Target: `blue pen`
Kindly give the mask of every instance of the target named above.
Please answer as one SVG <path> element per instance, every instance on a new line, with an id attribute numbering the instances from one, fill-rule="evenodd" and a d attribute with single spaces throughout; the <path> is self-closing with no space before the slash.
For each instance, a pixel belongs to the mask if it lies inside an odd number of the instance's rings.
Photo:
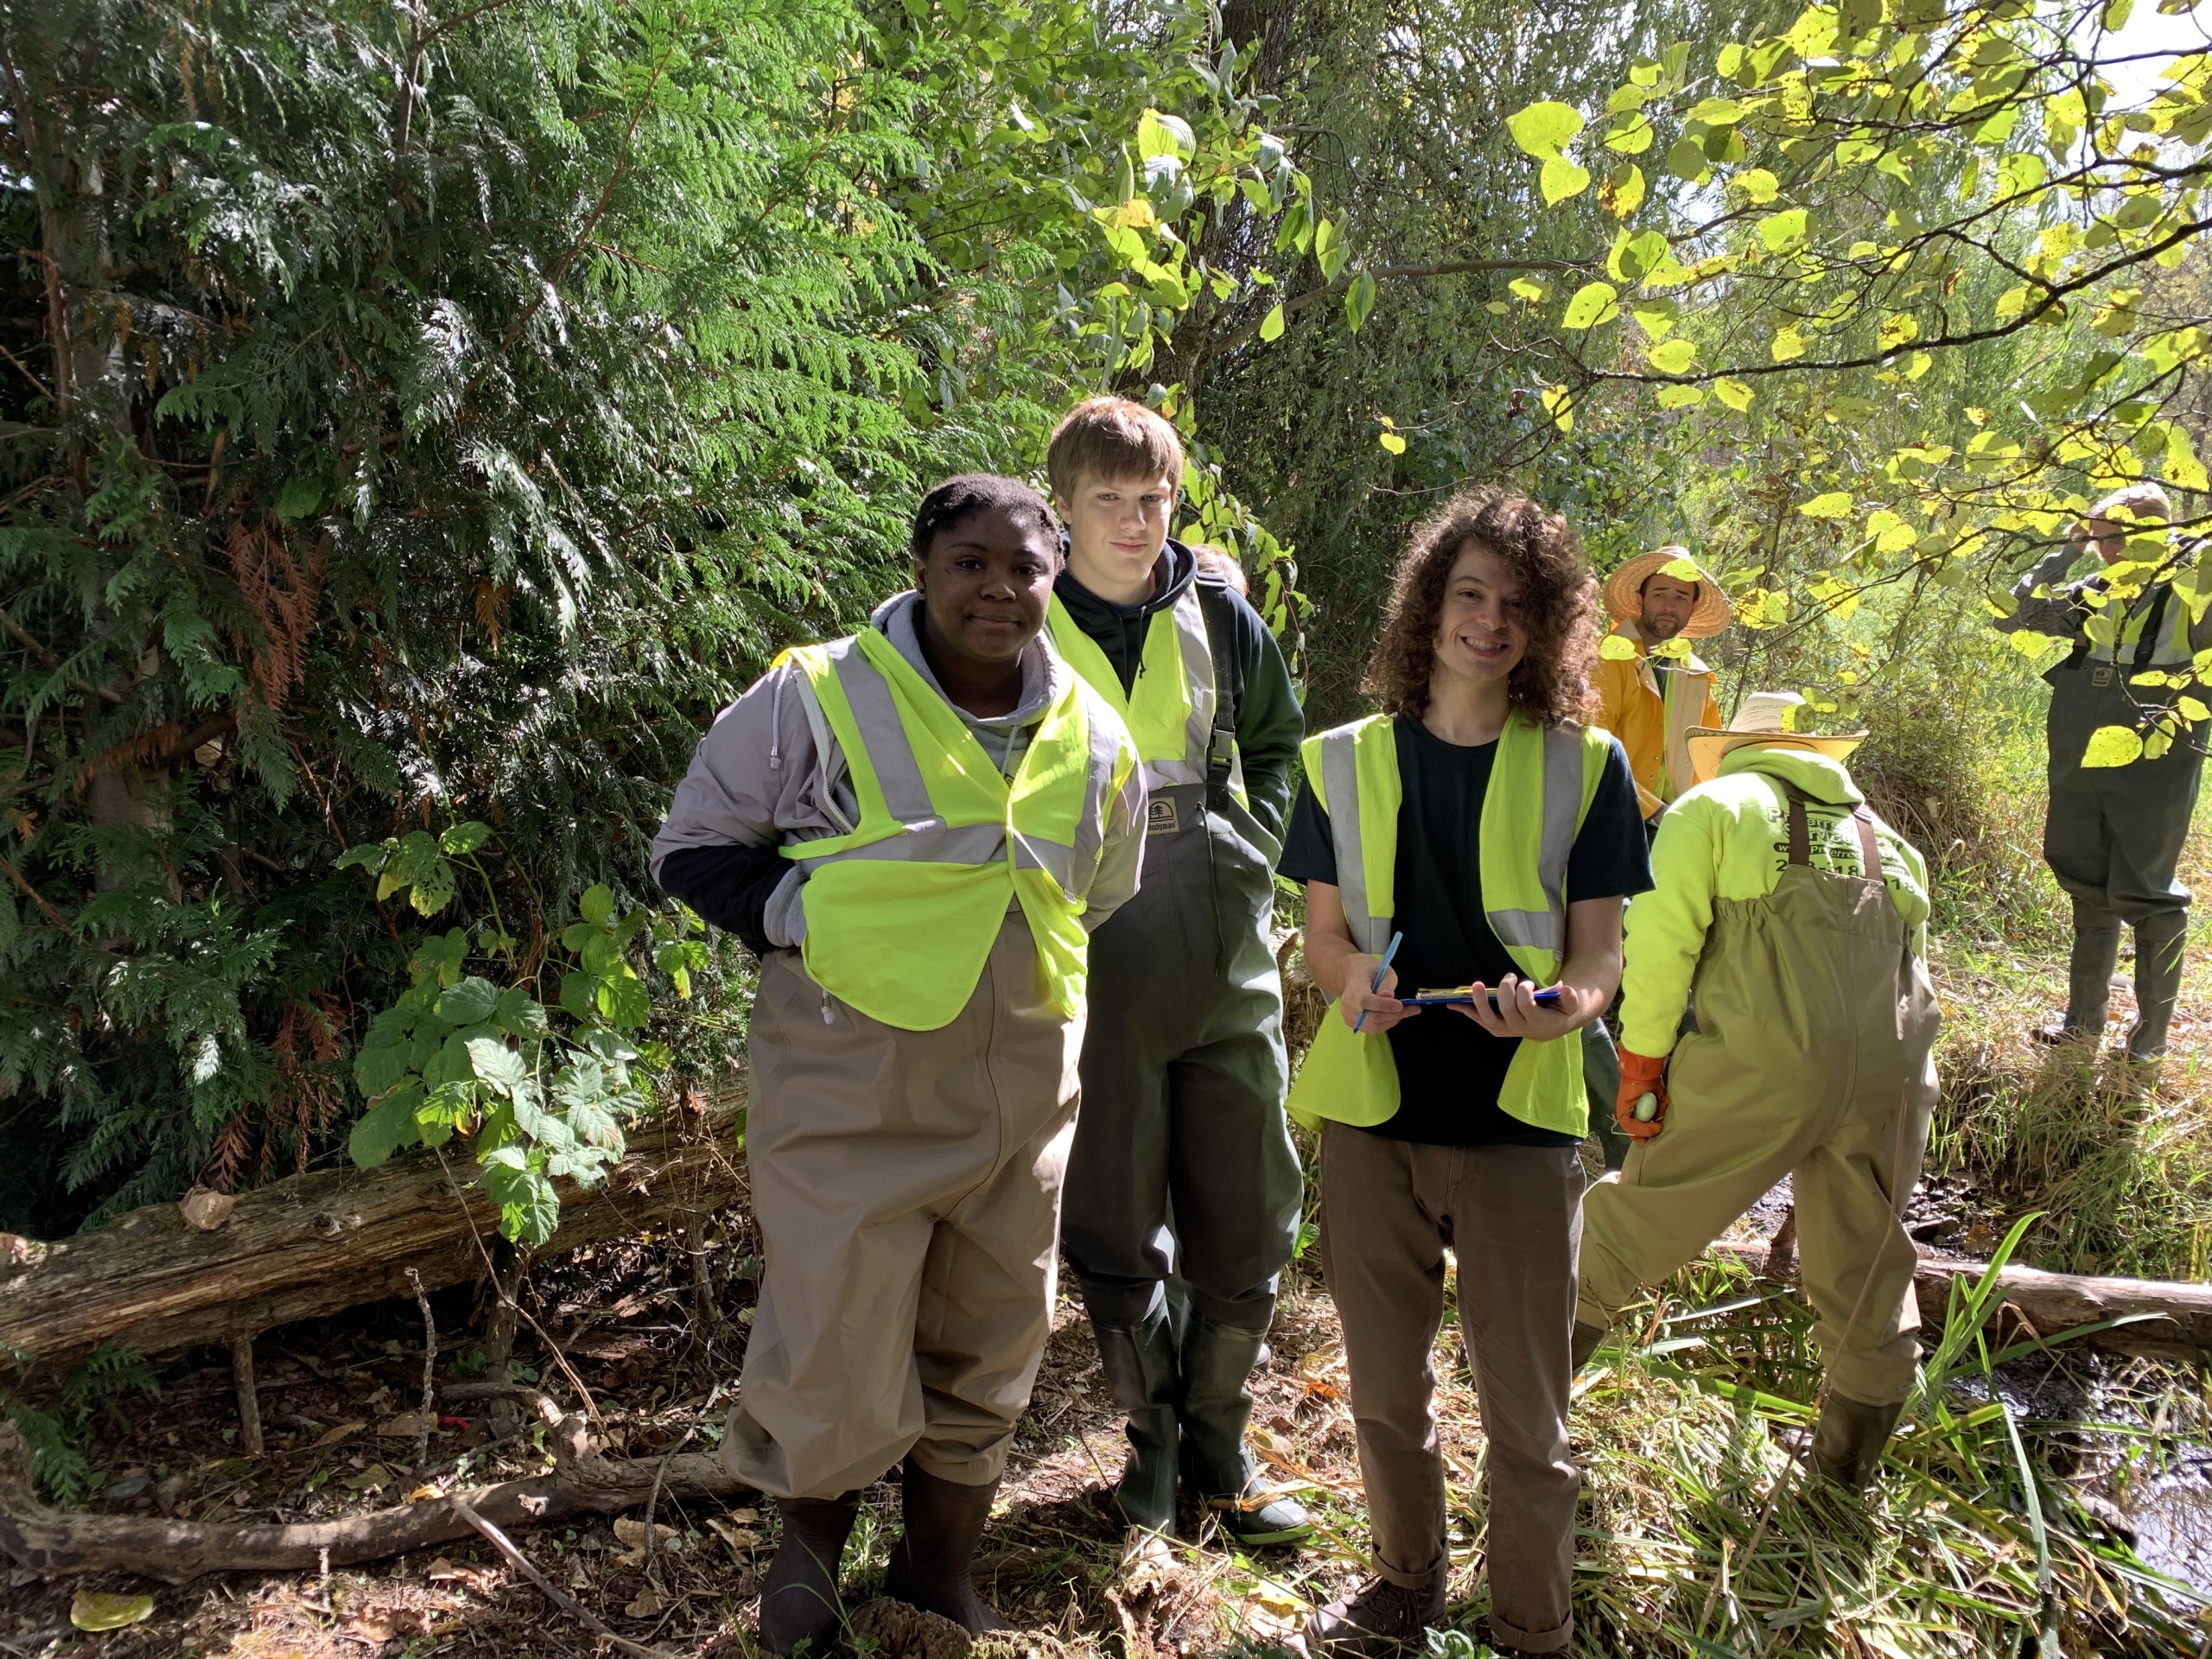
<path id="1" fill-rule="evenodd" d="M 1377 992 L 1394 957 L 1402 940 L 1402 931 L 1394 931 L 1380 960 L 1370 986 L 1370 994 Z M 1355 1033 L 1359 1033 L 1363 1024 L 1366 1010 L 1363 1008 L 1356 1019 L 1352 1029 Z"/>

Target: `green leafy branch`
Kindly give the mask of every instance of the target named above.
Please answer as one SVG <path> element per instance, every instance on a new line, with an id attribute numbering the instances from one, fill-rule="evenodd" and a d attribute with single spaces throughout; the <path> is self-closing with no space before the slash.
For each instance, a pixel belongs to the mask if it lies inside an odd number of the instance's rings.
<path id="1" fill-rule="evenodd" d="M 357 1166 L 372 1169 L 407 1146 L 440 1147 L 458 1135 L 472 1141 L 485 1191 L 499 1208 L 501 1230 L 509 1239 L 542 1244 L 559 1224 L 558 1180 L 592 1188 L 625 1154 L 624 1124 L 650 1109 L 652 1081 L 669 1061 L 664 1046 L 637 1036 L 652 1019 L 652 1000 L 632 953 L 667 976 L 679 997 L 690 997 L 691 976 L 709 961 L 702 923 L 687 910 L 620 909 L 609 887 L 588 888 L 560 942 L 575 965 L 563 974 L 556 1007 L 548 1009 L 528 977 L 502 984 L 469 969 L 472 958 L 497 952 L 512 966 L 512 943 L 496 923 L 426 936 L 410 959 L 410 988 L 372 1020 L 354 1062 L 354 1079 L 369 1109 L 353 1127 L 348 1147 Z M 350 850 L 339 861 L 377 874 L 380 898 L 404 892 L 414 909 L 427 916 L 443 909 L 454 895 L 451 856 L 474 860 L 491 832 L 476 823 Z"/>

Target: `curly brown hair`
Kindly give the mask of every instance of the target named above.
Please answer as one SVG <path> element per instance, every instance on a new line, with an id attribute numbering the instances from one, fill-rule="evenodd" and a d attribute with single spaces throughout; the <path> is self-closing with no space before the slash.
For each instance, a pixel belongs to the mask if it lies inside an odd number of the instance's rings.
<path id="1" fill-rule="evenodd" d="M 1500 485 L 1484 485 L 1461 490 L 1416 527 L 1394 574 L 1390 599 L 1360 690 L 1392 715 L 1419 719 L 1428 706 L 1440 609 L 1450 573 L 1460 553 L 1471 542 L 1490 550 L 1518 577 L 1528 647 L 1507 682 L 1510 706 L 1542 724 L 1586 720 L 1596 648 L 1596 584 L 1585 562 L 1579 536 L 1564 515 L 1548 512 L 1535 499 Z"/>

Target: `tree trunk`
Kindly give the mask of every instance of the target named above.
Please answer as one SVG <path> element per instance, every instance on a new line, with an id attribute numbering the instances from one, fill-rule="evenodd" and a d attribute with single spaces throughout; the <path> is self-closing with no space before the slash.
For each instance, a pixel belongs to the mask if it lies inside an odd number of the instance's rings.
<path id="1" fill-rule="evenodd" d="M 211 1522 L 55 1511 L 36 1500 L 26 1444 L 12 1424 L 0 1423 L 0 1553 L 46 1576 L 123 1570 L 175 1583 L 213 1571 L 315 1570 L 382 1559 L 474 1535 L 470 1523 L 445 1503 L 417 1502 L 345 1519 L 292 1524 Z M 520 1528 L 581 1515 L 611 1514 L 646 1503 L 657 1486 L 663 1500 L 726 1498 L 747 1491 L 712 1453 L 624 1460 L 605 1459 L 591 1449 L 582 1417 L 571 1415 L 548 1436 L 556 1459 L 555 1473 L 464 1491 L 459 1494 L 470 1509 L 501 1528 Z"/>
<path id="2" fill-rule="evenodd" d="M 438 1155 L 418 1152 L 368 1173 L 347 1168 L 288 1178 L 242 1196 L 225 1226 L 211 1233 L 188 1230 L 174 1204 L 141 1209 L 92 1232 L 48 1243 L 0 1235 L 0 1347 L 31 1356 L 31 1382 L 50 1386 L 97 1344 L 111 1338 L 150 1356 L 209 1344 L 228 1346 L 235 1337 L 411 1292 L 406 1271 L 414 1267 L 429 1289 L 482 1276 L 496 1236 L 497 1208 L 468 1180 L 472 1154 L 457 1144 Z M 662 1230 L 744 1199 L 747 1189 L 728 1138 L 747 1097 L 741 1082 L 702 1115 L 675 1109 L 630 1138 L 628 1154 L 600 1186 L 588 1192 L 562 1183 L 562 1224 L 540 1256 L 648 1229 Z"/>
<path id="3" fill-rule="evenodd" d="M 2190 1362 L 2212 1351 L 2212 1285 L 2065 1274 L 2009 1265 L 2001 1271 L 1990 1316 L 2006 1307 L 2038 1336 L 2055 1337 L 2074 1329 L 2113 1319 L 2148 1315 L 2133 1323 L 2079 1338 L 2081 1344 L 2110 1352 Z M 1986 1262 L 1923 1255 L 1915 1272 L 1923 1343 L 1941 1331 L 1955 1281 L 1962 1281 L 1962 1293 L 1988 1270 Z M 1769 1247 L 1764 1241 L 1721 1241 L 1712 1247 L 1714 1253 L 1732 1257 L 1758 1271 L 1764 1269 Z"/>

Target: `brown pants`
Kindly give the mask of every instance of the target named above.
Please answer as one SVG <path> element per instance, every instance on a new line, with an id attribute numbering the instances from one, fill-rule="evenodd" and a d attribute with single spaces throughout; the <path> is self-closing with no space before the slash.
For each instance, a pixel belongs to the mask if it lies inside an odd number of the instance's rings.
<path id="1" fill-rule="evenodd" d="M 1566 1649 L 1572 1636 L 1569 1593 L 1580 1474 L 1571 1460 L 1567 1432 L 1582 1173 L 1574 1149 L 1503 1146 L 1459 1148 L 1404 1143 L 1332 1122 L 1322 1145 L 1322 1265 L 1344 1328 L 1358 1446 L 1379 1573 L 1394 1583 L 1417 1587 L 1446 1571 L 1445 1465 L 1438 1445 L 1432 1350 L 1442 1320 L 1446 1249 L 1456 1252 L 1460 1322 L 1474 1367 L 1491 1486 L 1486 1547 L 1493 1629 L 1498 1640 L 1536 1653 Z"/>
<path id="2" fill-rule="evenodd" d="M 922 1033 L 889 1027 L 823 995 L 791 950 L 766 959 L 749 1039 L 754 1083 L 746 1136 L 753 1204 L 766 1247 L 761 1299 L 721 1452 L 736 1477 L 779 1497 L 830 1497 L 874 1481 L 909 1452 L 927 1473 L 966 1485 L 996 1479 L 1028 1401 L 1049 1331 L 1061 1183 L 1077 1098 L 1077 1063 L 1084 1028 L 1051 1008 L 1027 923 L 1010 912 L 965 1009 L 946 1027 Z"/>

